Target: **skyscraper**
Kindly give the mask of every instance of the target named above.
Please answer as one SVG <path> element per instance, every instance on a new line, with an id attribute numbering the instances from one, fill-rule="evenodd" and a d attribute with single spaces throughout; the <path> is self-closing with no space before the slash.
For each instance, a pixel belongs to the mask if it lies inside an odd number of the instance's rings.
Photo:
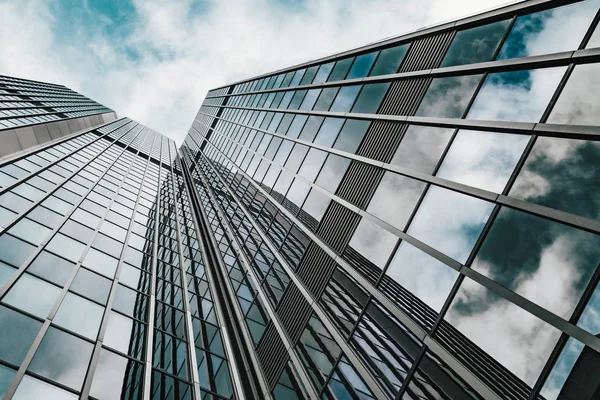
<path id="1" fill-rule="evenodd" d="M 114 120 L 117 116 L 112 110 L 63 86 L 59 85 L 4 76 L 0 76 L 0 160 L 12 154 L 47 142 L 51 140 L 67 136 Z"/>
<path id="2" fill-rule="evenodd" d="M 590 0 L 579 2 L 527 1 L 210 90 L 182 146 L 130 119 L 122 118 L 63 140 L 53 141 L 0 162 L 0 395 L 7 399 L 229 399 L 585 399 L 596 399 L 600 383 L 600 204 L 597 199 L 600 151 L 600 2 Z"/>

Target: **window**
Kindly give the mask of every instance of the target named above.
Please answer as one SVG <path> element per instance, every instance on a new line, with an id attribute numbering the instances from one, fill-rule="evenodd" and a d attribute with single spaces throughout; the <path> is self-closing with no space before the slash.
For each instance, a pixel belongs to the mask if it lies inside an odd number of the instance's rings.
<path id="1" fill-rule="evenodd" d="M 0 260 L 12 265 L 18 268 L 33 254 L 35 247 L 8 234 L 4 234 L 0 236 Z"/>
<path id="2" fill-rule="evenodd" d="M 71 293 L 67 293 L 53 319 L 53 323 L 68 329 L 92 340 L 95 340 L 98 333 L 104 312 L 104 308 L 80 297 Z"/>
<path id="3" fill-rule="evenodd" d="M 490 61 L 494 55 L 510 23 L 510 20 L 505 20 L 464 30 L 457 32 L 440 66 L 445 67 Z"/>
<path id="4" fill-rule="evenodd" d="M 482 75 L 473 75 L 469 76 L 465 76 L 434 78 L 431 83 L 427 91 L 416 112 L 416 116 L 435 117 L 461 118 L 463 115 L 481 79 Z"/>
<path id="5" fill-rule="evenodd" d="M 393 158 L 390 163 L 396 165 L 416 171 L 431 174 L 434 170 L 438 163 L 440 158 L 452 136 L 454 129 L 448 128 L 441 128 L 425 126 L 410 125 L 405 132 Z"/>
<path id="6" fill-rule="evenodd" d="M 379 268 L 383 269 L 387 263 L 390 256 L 395 246 L 398 241 L 398 237 L 363 217 L 357 227 L 348 245 L 361 254 Z"/>
<path id="7" fill-rule="evenodd" d="M 372 114 L 376 113 L 389 87 L 390 83 L 376 83 L 372 84 L 365 84 L 362 89 L 351 111 L 353 113 L 361 113 Z"/>
<path id="8" fill-rule="evenodd" d="M 24 359 L 39 331 L 42 326 L 42 323 L 4 306 L 0 306 L 0 332 L 2 336 L 0 343 L 0 359 L 16 366 L 20 365 Z"/>
<path id="9" fill-rule="evenodd" d="M 323 166 L 315 183 L 325 189 L 332 193 L 335 193 L 350 163 L 350 159 L 338 156 L 330 153 Z"/>
<path id="10" fill-rule="evenodd" d="M 502 121 L 535 122 L 539 121 L 565 72 L 567 67 L 556 67 L 551 68 L 494 73 L 488 75 L 466 117 L 471 119 Z"/>
<path id="11" fill-rule="evenodd" d="M 397 73 L 400 67 L 400 65 L 407 51 L 409 46 L 408 44 L 398 46 L 394 47 L 385 49 L 381 51 L 369 75 L 372 76 L 392 74 Z"/>
<path id="12" fill-rule="evenodd" d="M 356 57 L 348 74 L 346 79 L 351 79 L 362 78 L 367 76 L 379 52 L 372 52 L 370 53 L 364 54 Z"/>
<path id="13" fill-rule="evenodd" d="M 27 272 L 50 281 L 62 287 L 70 277 L 74 264 L 43 250 L 37 258 L 33 261 L 27 269 Z"/>

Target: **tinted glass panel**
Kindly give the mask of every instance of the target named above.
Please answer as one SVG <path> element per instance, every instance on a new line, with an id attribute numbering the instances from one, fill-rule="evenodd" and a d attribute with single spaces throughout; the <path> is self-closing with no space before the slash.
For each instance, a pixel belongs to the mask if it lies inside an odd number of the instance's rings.
<path id="1" fill-rule="evenodd" d="M 0 359 L 9 363 L 19 366 L 24 359 L 30 347 L 38 333 L 43 323 L 0 305 L 0 334 L 2 338 L 0 341 Z"/>
<path id="2" fill-rule="evenodd" d="M 559 337 L 561 332 L 514 304 L 504 299 L 468 278 L 465 278 L 444 319 L 449 322 L 477 345 L 529 385 L 533 386 Z"/>
<path id="3" fill-rule="evenodd" d="M 600 125 L 600 64 L 586 64 L 576 66 L 572 72 L 566 85 L 563 89 L 548 119 L 548 123 L 586 125 Z"/>
<path id="4" fill-rule="evenodd" d="M 464 263 L 469 255 L 493 208 L 493 204 L 482 200 L 438 187 L 431 186 L 426 195 L 408 229 L 409 234 L 460 262 Z"/>
<path id="5" fill-rule="evenodd" d="M 74 394 L 61 389 L 55 386 L 27 375 L 25 375 L 18 387 L 13 397 L 14 400 L 29 400 L 33 399 L 56 400 L 74 400 L 78 399 L 78 396 Z"/>
<path id="6" fill-rule="evenodd" d="M 365 84 L 352 108 L 351 112 L 356 113 L 376 113 L 389 87 L 390 83 L 377 83 L 373 84 Z"/>
<path id="7" fill-rule="evenodd" d="M 140 323 L 133 320 L 111 310 L 104 338 L 104 344 L 123 353 L 136 357 L 141 357 L 144 340 L 144 326 Z"/>
<path id="8" fill-rule="evenodd" d="M 74 264 L 52 254 L 44 251 L 31 263 L 27 270 L 30 273 L 49 280 L 61 286 L 63 286 L 67 281 L 71 273 Z"/>
<path id="9" fill-rule="evenodd" d="M 506 287 L 568 320 L 571 314 L 600 262 L 600 236 L 508 208 L 503 208 L 498 215 L 473 263 L 472 268 L 493 279 Z"/>
<path id="10" fill-rule="evenodd" d="M 35 249 L 35 247 L 16 238 L 6 234 L 0 235 L 0 260 L 12 265 L 16 267 L 20 267 L 24 261 L 28 259 Z"/>
<path id="11" fill-rule="evenodd" d="M 470 131 L 460 130 L 454 140 L 437 174 L 440 177 L 483 189 L 501 193 L 506 185 L 530 138 L 529 136 L 491 132 Z"/>
<path id="12" fill-rule="evenodd" d="M 343 177 L 350 163 L 350 159 L 338 156 L 330 153 L 327 160 L 324 164 L 315 183 L 334 194 L 339 184 Z"/>
<path id="13" fill-rule="evenodd" d="M 366 54 L 362 55 L 355 58 L 354 62 L 346 78 L 346 79 L 350 79 L 361 78 L 367 76 L 379 52 L 373 52 Z"/>
<path id="14" fill-rule="evenodd" d="M 457 32 L 440 66 L 443 67 L 491 61 L 499 45 L 510 22 L 510 19 L 489 24 Z"/>
<path id="15" fill-rule="evenodd" d="M 458 276 L 458 272 L 434 258 L 423 252 L 406 242 L 402 242 L 398 248 L 385 274 L 393 279 L 406 289 L 419 298 L 436 311 L 439 312 L 444 304 Z"/>
<path id="16" fill-rule="evenodd" d="M 352 248 L 357 251 L 381 269 L 384 268 L 398 240 L 396 236 L 363 217 L 349 243 Z"/>
<path id="17" fill-rule="evenodd" d="M 325 118 L 325 119 L 313 143 L 320 145 L 329 147 L 333 144 L 336 139 L 339 132 L 345 120 L 342 118 Z"/>
<path id="18" fill-rule="evenodd" d="M 318 71 L 313 81 L 313 85 L 314 84 L 322 83 L 326 81 L 334 65 L 334 62 L 329 62 L 331 63 L 324 64 L 320 66 Z"/>
<path id="19" fill-rule="evenodd" d="M 347 112 L 351 109 L 358 94 L 361 88 L 361 85 L 353 85 L 351 86 L 345 86 L 340 89 L 334 102 L 329 111 L 334 112 Z"/>
<path id="20" fill-rule="evenodd" d="M 551 68 L 495 73 L 489 74 L 477 96 L 467 116 L 470 119 L 530 122 L 539 122 L 567 67 L 555 67 Z"/>
<path id="21" fill-rule="evenodd" d="M 142 386 L 142 369 L 140 364 L 117 355 L 102 348 L 94 376 L 90 392 L 91 395 L 98 399 L 116 399 L 125 398 L 133 400 L 141 398 Z"/>
<path id="22" fill-rule="evenodd" d="M 433 79 L 416 113 L 417 116 L 440 117 L 461 118 L 470 101 L 481 78 L 481 75 L 437 78 Z"/>
<path id="23" fill-rule="evenodd" d="M 50 229 L 33 221 L 32 221 L 27 218 L 23 218 L 9 230 L 10 233 L 35 245 L 39 245 L 47 238 L 51 231 Z"/>
<path id="24" fill-rule="evenodd" d="M 84 268 L 80 268 L 74 280 L 69 289 L 74 292 L 87 297 L 105 305 L 110 291 L 111 281 Z"/>
<path id="25" fill-rule="evenodd" d="M 386 172 L 381 181 L 368 206 L 367 211 L 376 216 L 380 219 L 392 225 L 401 230 L 403 230 L 419 199 L 426 185 L 424 182 L 423 182 L 390 172 Z"/>
<path id="26" fill-rule="evenodd" d="M 355 153 L 370 125 L 370 121 L 363 120 L 347 119 L 333 147 L 340 150 Z"/>
<path id="27" fill-rule="evenodd" d="M 57 287 L 53 285 L 27 274 L 23 274 L 2 300 L 4 302 L 13 306 L 21 309 L 39 317 L 45 319 L 55 303 L 59 295 L 61 290 Z"/>
<path id="28" fill-rule="evenodd" d="M 518 17 L 499 54 L 498 59 L 505 59 L 519 57 L 524 57 L 570 50 L 577 50 L 598 8 L 596 1 L 591 0 L 556 8 Z"/>
<path id="29" fill-rule="evenodd" d="M 98 333 L 104 312 L 104 308 L 98 305 L 71 293 L 67 293 L 53 319 L 53 323 L 66 328 L 90 339 L 95 340 Z"/>
<path id="30" fill-rule="evenodd" d="M 372 70 L 371 71 L 370 76 L 382 75 L 389 74 L 397 73 L 399 69 L 401 63 L 410 45 L 406 44 L 382 50 L 379 55 Z"/>
<path id="31" fill-rule="evenodd" d="M 3 365 L 0 365 L 0 399 L 2 399 L 12 380 L 16 372 L 16 371 Z"/>
<path id="32" fill-rule="evenodd" d="M 397 150 L 391 162 L 389 163 L 413 170 L 431 174 L 437 165 L 442 154 L 446 148 L 449 141 L 455 129 L 447 128 L 439 128 L 424 126 L 411 125 L 407 129 Z"/>
<path id="33" fill-rule="evenodd" d="M 330 75 L 326 81 L 334 81 L 341 80 L 345 79 L 347 73 L 351 66 L 354 59 L 353 57 L 337 61 Z"/>
<path id="34" fill-rule="evenodd" d="M 4 285 L 10 278 L 14 273 L 16 269 L 8 265 L 1 262 L 0 263 L 0 287 L 1 289 Z"/>
<path id="35" fill-rule="evenodd" d="M 536 142 L 509 195 L 549 207 L 555 208 L 593 219 L 600 219 L 600 200 L 597 195 L 597 185 L 600 180 L 600 168 L 597 161 L 600 156 L 600 142 L 543 137 L 539 137 Z"/>
<path id="36" fill-rule="evenodd" d="M 88 364 L 92 355 L 93 345 L 78 338 L 50 326 L 28 368 L 28 370 L 77 390 L 80 390 L 84 380 Z"/>

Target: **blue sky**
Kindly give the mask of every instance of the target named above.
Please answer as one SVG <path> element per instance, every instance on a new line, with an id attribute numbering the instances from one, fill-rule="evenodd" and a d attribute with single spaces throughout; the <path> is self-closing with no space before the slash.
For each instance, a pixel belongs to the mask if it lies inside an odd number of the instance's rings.
<path id="1" fill-rule="evenodd" d="M 1 74 L 63 84 L 116 110 L 119 116 L 128 116 L 180 142 L 184 138 L 207 91 L 224 84 L 327 55 L 401 33 L 505 4 L 504 0 L 458 0 L 451 2 L 444 0 L 301 0 L 169 0 L 0 0 L 0 36 L 2 40 Z"/>

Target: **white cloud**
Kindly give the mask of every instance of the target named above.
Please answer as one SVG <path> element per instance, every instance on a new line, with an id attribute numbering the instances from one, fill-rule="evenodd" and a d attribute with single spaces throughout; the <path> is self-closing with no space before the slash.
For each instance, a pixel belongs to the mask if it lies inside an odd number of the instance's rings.
<path id="1" fill-rule="evenodd" d="M 127 34 L 112 38 L 99 29 L 86 33 L 86 19 L 75 13 L 73 18 L 81 18 L 78 29 L 66 40 L 56 32 L 66 22 L 52 14 L 60 4 L 35 0 L 0 0 L 0 35 L 3 39 L 0 74 L 9 75 L 63 84 L 113 108 L 122 116 L 129 116 L 181 142 L 185 135 L 208 89 L 238 80 L 313 59 L 436 23 L 480 11 L 504 3 L 500 0 L 490 0 L 482 7 L 481 2 L 469 0 L 448 3 L 441 0 L 406 0 L 402 2 L 387 0 L 360 1 L 354 0 L 334 0 L 326 2 L 312 0 L 290 5 L 264 0 L 213 1 L 196 4 L 190 0 L 162 1 L 156 0 L 134 1 L 135 12 L 127 20 Z M 114 28 L 115 22 L 102 15 L 87 12 L 88 17 L 99 25 Z M 133 50 L 139 58 L 133 59 L 127 56 L 127 49 Z M 89 10 L 89 4 L 82 1 L 82 10 Z"/>

